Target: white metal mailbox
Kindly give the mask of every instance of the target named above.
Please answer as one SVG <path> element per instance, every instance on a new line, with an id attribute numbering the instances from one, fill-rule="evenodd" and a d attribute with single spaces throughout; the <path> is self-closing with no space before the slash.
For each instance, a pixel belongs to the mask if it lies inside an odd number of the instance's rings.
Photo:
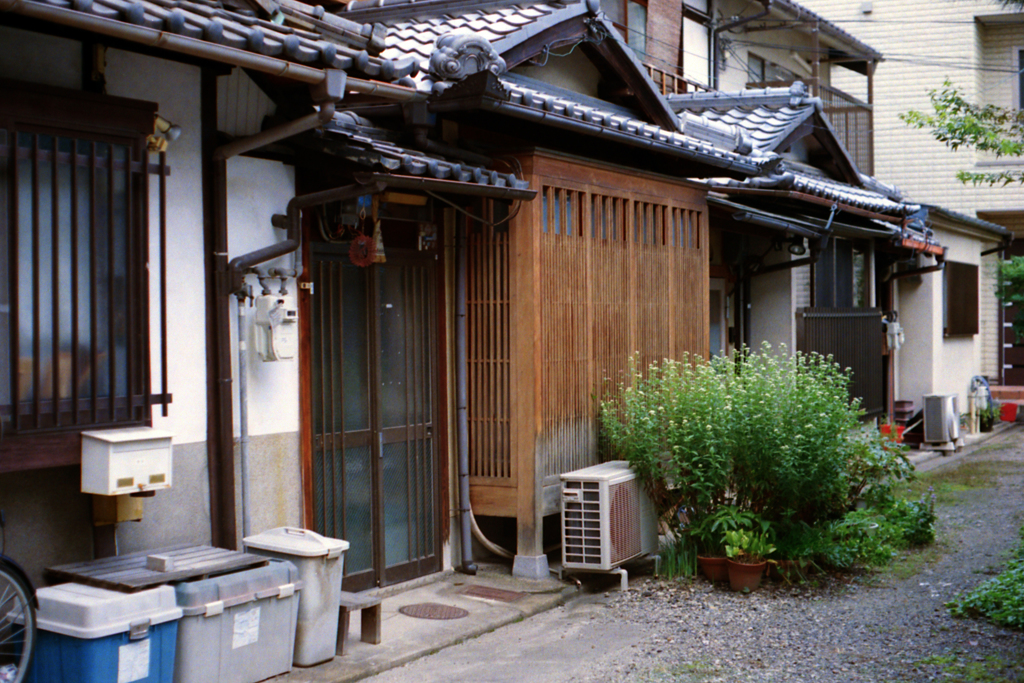
<path id="1" fill-rule="evenodd" d="M 82 433 L 82 492 L 103 495 L 116 495 L 165 489 L 172 485 L 172 433 L 148 427 L 133 427 Z"/>

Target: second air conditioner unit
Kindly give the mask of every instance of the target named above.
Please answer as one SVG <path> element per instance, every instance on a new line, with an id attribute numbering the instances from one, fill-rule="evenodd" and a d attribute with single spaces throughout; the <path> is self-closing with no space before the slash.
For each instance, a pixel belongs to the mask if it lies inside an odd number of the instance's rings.
<path id="1" fill-rule="evenodd" d="M 925 442 L 938 444 L 951 442 L 955 442 L 960 438 L 957 394 L 937 394 L 924 396 L 923 426 Z"/>
<path id="2" fill-rule="evenodd" d="M 564 569 L 599 571 L 610 571 L 628 561 L 646 554 L 656 554 L 658 549 L 657 517 L 653 504 L 643 488 L 641 481 L 625 461 L 614 461 L 562 474 L 562 560 Z"/>

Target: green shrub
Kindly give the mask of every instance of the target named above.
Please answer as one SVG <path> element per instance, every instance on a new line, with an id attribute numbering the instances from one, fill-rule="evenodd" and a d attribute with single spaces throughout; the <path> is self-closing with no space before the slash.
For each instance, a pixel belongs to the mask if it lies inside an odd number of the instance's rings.
<path id="1" fill-rule="evenodd" d="M 855 449 L 849 433 L 858 425 L 858 405 L 848 397 L 849 375 L 828 357 L 774 350 L 766 343 L 758 354 L 747 350 L 729 357 L 702 358 L 690 357 L 640 368 L 631 363 L 629 379 L 614 398 L 601 404 L 602 445 L 608 457 L 628 460 L 644 482 L 663 520 L 678 529 L 677 512 L 685 509 L 691 522 L 698 522 L 722 506 L 732 504 L 773 521 L 796 519 L 812 524 L 838 517 L 848 506 L 851 486 L 849 464 Z"/>
<path id="2" fill-rule="evenodd" d="M 698 522 L 724 502 L 730 467 L 729 406 L 722 378 L 728 371 L 727 361 L 718 358 L 710 362 L 685 356 L 682 361 L 667 360 L 643 370 L 630 361 L 630 382 L 621 386 L 618 397 L 601 405 L 600 416 L 603 443 L 609 457 L 628 460 L 644 483 L 661 518 L 673 529 L 679 529 L 679 511 L 685 510 L 691 522 Z"/>
<path id="3" fill-rule="evenodd" d="M 829 357 L 799 352 L 789 355 L 783 346 L 778 353 L 765 343 L 759 353 L 744 351 L 735 357 L 736 370 L 729 382 L 733 421 L 731 428 L 733 464 L 730 481 L 736 504 L 760 514 L 767 520 L 799 519 L 813 525 L 841 514 L 848 504 L 849 483 L 847 469 L 850 453 L 849 433 L 858 426 L 858 404 L 850 401 L 848 392 L 849 376 Z"/>
<path id="4" fill-rule="evenodd" d="M 900 499 L 895 500 L 892 504 L 883 510 L 883 514 L 888 522 L 899 529 L 906 544 L 910 546 L 920 546 L 932 543 L 935 539 L 935 528 L 936 516 L 934 510 L 934 492 L 929 499 L 922 495 L 921 501 L 911 501 Z"/>

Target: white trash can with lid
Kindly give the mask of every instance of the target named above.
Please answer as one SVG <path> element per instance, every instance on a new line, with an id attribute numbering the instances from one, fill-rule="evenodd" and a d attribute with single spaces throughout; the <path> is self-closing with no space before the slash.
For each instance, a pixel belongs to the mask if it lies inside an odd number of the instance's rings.
<path id="1" fill-rule="evenodd" d="M 295 564 L 303 587 L 299 604 L 293 664 L 299 666 L 312 666 L 332 659 L 335 655 L 344 554 L 350 544 L 344 540 L 325 537 L 311 530 L 289 527 L 280 527 L 243 539 L 245 550 L 254 554 L 288 560 Z"/>

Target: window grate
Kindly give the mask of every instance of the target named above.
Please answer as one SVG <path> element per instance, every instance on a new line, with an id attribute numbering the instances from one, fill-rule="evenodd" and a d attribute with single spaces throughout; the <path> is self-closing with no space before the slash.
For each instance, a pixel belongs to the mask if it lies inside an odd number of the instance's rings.
<path id="1" fill-rule="evenodd" d="M 0 253 L 0 417 L 5 435 L 25 435 L 118 425 L 149 424 L 151 405 L 170 403 L 166 388 L 166 334 L 160 325 L 162 390 L 156 395 L 151 394 L 149 314 L 149 171 L 160 172 L 160 310 L 164 311 L 164 182 L 168 171 L 163 154 L 159 165 L 149 166 L 142 126 L 137 125 L 122 136 L 63 128 L 33 119 L 18 109 L 18 98 L 0 107 L 0 243 L 5 247 Z M 29 109 L 51 98 L 33 92 L 23 99 Z M 51 107 L 51 112 L 70 109 L 65 105 Z"/>

